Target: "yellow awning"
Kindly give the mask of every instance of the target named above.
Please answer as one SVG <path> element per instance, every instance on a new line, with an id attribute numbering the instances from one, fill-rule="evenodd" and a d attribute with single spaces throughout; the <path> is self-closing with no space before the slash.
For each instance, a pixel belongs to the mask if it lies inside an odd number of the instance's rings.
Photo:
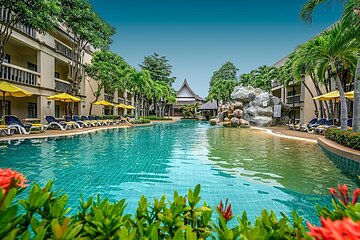
<path id="1" fill-rule="evenodd" d="M 60 93 L 62 94 L 58 94 L 51 96 L 47 97 L 47 99 L 52 100 L 66 102 L 79 102 L 82 100 L 78 98 L 69 94 L 65 93 Z"/>
<path id="2" fill-rule="evenodd" d="M 130 105 L 127 105 L 126 108 L 129 109 L 135 109 L 135 107 Z"/>
<path id="3" fill-rule="evenodd" d="M 347 98 L 353 100 L 354 98 L 354 91 L 350 91 L 352 92 L 348 92 L 345 94 Z"/>
<path id="4" fill-rule="evenodd" d="M 339 91 L 335 90 L 337 91 L 330 92 L 313 98 L 314 100 L 327 101 L 336 99 L 340 98 L 340 96 Z M 354 91 L 350 92 L 345 93 L 346 98 L 351 99 L 351 101 L 354 97 Z"/>
<path id="5" fill-rule="evenodd" d="M 95 105 L 109 106 L 113 106 L 115 105 L 111 103 L 104 100 L 102 100 L 92 103 Z"/>
<path id="6" fill-rule="evenodd" d="M 33 93 L 32 93 L 14 85 L 4 81 L 1 81 L 0 84 L 0 92 L 2 92 L 1 96 L 6 97 L 6 96 L 21 97 L 25 97 L 33 95 Z"/>
<path id="7" fill-rule="evenodd" d="M 127 107 L 128 106 L 122 103 L 117 105 L 114 107 L 119 108 L 126 109 Z"/>

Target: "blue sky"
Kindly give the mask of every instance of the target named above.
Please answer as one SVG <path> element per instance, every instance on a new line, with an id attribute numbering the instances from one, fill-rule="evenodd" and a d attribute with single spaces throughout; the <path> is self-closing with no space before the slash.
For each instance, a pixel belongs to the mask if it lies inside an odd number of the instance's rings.
<path id="1" fill-rule="evenodd" d="M 290 52 L 298 45 L 308 40 L 339 19 L 342 7 L 341 3 L 332 3 L 320 7 L 316 12 L 312 24 L 306 24 L 299 19 L 299 11 L 306 0 L 254 0 L 250 1 L 240 0 L 156 0 L 152 1 L 142 0 L 125 1 L 121 0 L 91 0 L 95 10 L 109 23 L 116 28 L 117 33 L 113 38 L 111 50 L 122 56 L 131 65 L 138 68 L 138 64 L 142 62 L 145 55 L 149 55 L 156 52 L 167 57 L 173 67 L 173 74 L 177 79 L 173 86 L 177 90 L 186 77 L 194 91 L 204 98 L 207 94 L 208 84 L 213 72 L 227 61 L 233 62 L 239 69 L 240 73 L 246 73 L 262 65 L 272 65 Z"/>

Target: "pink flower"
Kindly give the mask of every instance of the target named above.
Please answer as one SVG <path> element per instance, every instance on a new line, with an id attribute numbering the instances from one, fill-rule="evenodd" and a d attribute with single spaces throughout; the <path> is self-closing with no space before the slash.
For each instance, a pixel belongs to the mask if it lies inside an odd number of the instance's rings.
<path id="1" fill-rule="evenodd" d="M 351 240 L 360 240 L 360 222 L 354 223 L 351 218 L 346 218 L 342 220 L 332 221 L 328 219 L 321 218 L 321 222 L 322 226 L 320 227 L 316 227 L 312 226 L 308 221 L 307 225 L 310 231 L 309 235 L 314 237 L 317 240 L 340 240 L 344 239 Z"/>
<path id="2" fill-rule="evenodd" d="M 353 191 L 352 204 L 353 205 L 355 205 L 356 204 L 358 199 L 360 195 L 360 189 L 358 188 L 357 188 Z"/>
<path id="3" fill-rule="evenodd" d="M 11 169 L 0 169 L 0 188 L 2 189 L 3 193 L 7 193 L 10 189 L 14 187 L 17 188 L 24 188 L 28 185 L 24 184 L 29 181 L 21 174 L 16 171 L 12 171 Z"/>
<path id="4" fill-rule="evenodd" d="M 231 209 L 231 204 L 228 205 L 228 199 L 226 199 L 226 202 L 224 207 L 223 203 L 221 199 L 219 206 L 217 206 L 217 208 L 222 217 L 227 221 L 231 220 L 232 216 L 233 218 L 233 213 Z"/>

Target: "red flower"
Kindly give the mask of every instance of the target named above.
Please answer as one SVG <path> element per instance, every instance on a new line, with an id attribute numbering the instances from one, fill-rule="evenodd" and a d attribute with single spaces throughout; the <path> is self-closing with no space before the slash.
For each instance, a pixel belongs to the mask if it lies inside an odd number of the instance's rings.
<path id="1" fill-rule="evenodd" d="M 8 192 L 10 189 L 14 187 L 19 188 L 24 188 L 28 185 L 24 184 L 29 181 L 21 174 L 16 171 L 12 171 L 11 169 L 0 169 L 0 187 L 4 193 Z"/>
<path id="2" fill-rule="evenodd" d="M 224 207 L 223 203 L 221 199 L 219 206 L 217 206 L 217 208 L 222 217 L 227 221 L 231 220 L 232 216 L 233 218 L 233 213 L 231 209 L 231 204 L 228 205 L 228 199 L 226 199 L 226 202 Z"/>
<path id="3" fill-rule="evenodd" d="M 354 223 L 350 218 L 346 218 L 342 220 L 332 221 L 328 219 L 321 218 L 322 227 L 316 227 L 312 226 L 308 221 L 307 225 L 310 231 L 309 235 L 314 237 L 317 240 L 340 240 L 344 239 L 351 240 L 360 240 L 360 222 Z"/>
<path id="4" fill-rule="evenodd" d="M 352 204 L 353 205 L 355 205 L 356 204 L 358 199 L 360 195 L 360 189 L 358 188 L 357 188 L 353 191 Z"/>
<path id="5" fill-rule="evenodd" d="M 338 192 L 337 190 L 333 188 L 329 188 L 329 191 L 335 201 L 338 200 L 345 206 L 351 205 L 350 204 L 349 198 L 348 187 L 344 184 L 342 187 L 339 183 L 338 188 Z M 356 204 L 358 199 L 360 195 L 360 189 L 358 188 L 356 188 L 353 193 L 353 196 L 351 204 L 354 205 Z"/>

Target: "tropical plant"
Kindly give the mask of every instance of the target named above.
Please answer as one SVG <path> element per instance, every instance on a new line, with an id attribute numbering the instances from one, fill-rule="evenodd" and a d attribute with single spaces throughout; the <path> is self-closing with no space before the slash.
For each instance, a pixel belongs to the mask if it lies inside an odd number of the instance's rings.
<path id="1" fill-rule="evenodd" d="M 358 58 L 358 53 L 360 46 L 360 41 L 358 41 L 360 32 L 345 25 L 344 22 L 339 22 L 330 29 L 326 31 L 314 39 L 310 41 L 311 46 L 311 50 L 308 52 L 310 57 L 316 60 L 316 74 L 318 79 L 322 80 L 327 77 L 336 83 L 340 95 L 341 113 L 340 117 L 341 127 L 342 130 L 347 130 L 347 125 L 348 113 L 347 102 L 344 89 L 342 83 L 344 81 L 342 73 L 345 71 L 354 72 L 356 63 Z"/>
<path id="2" fill-rule="evenodd" d="M 231 204 L 226 200 L 225 205 L 221 200 L 216 209 L 218 217 L 215 221 L 212 208 L 204 201 L 201 205 L 200 184 L 193 189 L 189 189 L 186 196 L 182 196 L 175 191 L 171 201 L 165 195 L 160 198 L 155 198 L 151 204 L 143 195 L 139 200 L 136 211 L 132 214 L 126 214 L 126 199 L 110 202 L 108 198 L 103 199 L 98 195 L 85 199 L 81 196 L 78 210 L 73 213 L 69 212 L 67 195 L 52 189 L 53 181 L 48 182 L 43 188 L 34 182 L 26 197 L 22 193 L 27 181 L 23 175 L 10 169 L 0 169 L 0 239 L 7 239 L 117 239 L 172 239 L 176 240 L 215 239 L 225 240 L 234 239 L 302 239 L 325 239 L 336 236 L 340 239 L 355 239 L 359 236 L 360 208 L 358 201 L 360 189 L 355 189 L 350 202 L 347 185 L 338 185 L 338 191 L 331 187 L 330 192 L 333 198 L 333 211 L 326 206 L 317 208 L 323 226 L 317 227 L 307 223 L 310 231 L 308 234 L 301 217 L 293 210 L 292 221 L 283 212 L 280 219 L 271 211 L 263 210 L 253 225 L 249 220 L 245 211 L 240 218 L 233 213 Z"/>
<path id="3" fill-rule="evenodd" d="M 38 31 L 42 33 L 52 29 L 57 26 L 58 22 L 57 21 L 61 9 L 59 0 L 0 0 L 0 9 L 2 12 L 2 17 L 0 27 L 0 66 L 2 65 L 6 56 L 5 51 L 5 47 L 9 40 L 13 32 L 17 25 L 22 25 L 33 28 Z"/>
<path id="4" fill-rule="evenodd" d="M 224 103 L 230 101 L 230 96 L 233 91 L 235 86 L 236 86 L 237 82 L 233 80 L 219 80 L 215 82 L 210 88 L 208 96 L 208 100 L 216 100 L 217 102 L 221 101 Z"/>
<path id="5" fill-rule="evenodd" d="M 120 90 L 124 90 L 126 87 L 127 80 L 126 78 L 130 72 L 130 68 L 128 64 L 124 60 L 124 59 L 115 53 L 105 50 L 103 51 L 97 51 L 94 53 L 90 64 L 85 64 L 85 71 L 90 78 L 87 79 L 90 88 L 95 98 L 94 102 L 98 101 L 105 87 L 111 91 Z M 89 114 L 90 116 L 92 113 L 92 108 L 93 104 L 91 103 Z M 96 83 L 96 86 L 92 86 L 94 85 L 94 79 Z"/>
<path id="6" fill-rule="evenodd" d="M 344 25 L 349 26 L 353 30 L 359 32 L 360 18 L 360 0 L 350 0 L 346 6 L 341 21 L 344 22 Z M 358 54 L 358 58 L 356 68 L 354 79 L 354 94 L 353 115 L 353 131 L 358 132 L 360 131 L 360 54 Z M 328 2 L 331 0 L 309 0 L 305 5 L 301 11 L 301 16 L 306 22 L 311 22 L 313 13 L 316 8 L 322 3 Z M 346 1 L 343 2 L 346 3 Z"/>
<path id="7" fill-rule="evenodd" d="M 70 32 L 69 39 L 72 44 L 72 49 L 73 51 L 69 77 L 72 83 L 71 90 L 71 94 L 77 94 L 80 88 L 80 84 L 85 78 L 84 60 L 85 50 L 89 49 L 92 47 L 96 49 L 107 49 L 111 41 L 111 37 L 115 32 L 114 28 L 108 24 L 96 13 L 94 11 L 90 3 L 85 0 L 60 0 L 62 11 L 59 20 L 66 28 Z"/>
<path id="8" fill-rule="evenodd" d="M 198 104 L 191 104 L 189 105 L 183 105 L 180 107 L 180 111 L 182 114 L 184 119 L 185 118 L 190 118 L 195 119 L 196 117 L 196 111 L 198 107 Z"/>
<path id="9" fill-rule="evenodd" d="M 171 77 L 172 71 L 172 67 L 169 63 L 169 61 L 165 56 L 161 56 L 157 53 L 153 53 L 155 54 L 149 56 L 145 56 L 143 63 L 138 65 L 140 66 L 142 70 L 145 70 L 149 72 L 151 79 L 155 81 L 159 81 L 168 84 L 170 87 L 174 81 L 175 81 L 176 77 Z"/>
<path id="10" fill-rule="evenodd" d="M 229 62 L 224 63 L 218 70 L 214 72 L 211 78 L 210 83 L 210 87 L 216 83 L 218 81 L 227 80 L 236 81 L 237 79 L 237 73 L 239 70 L 232 62 L 228 61 Z"/>

